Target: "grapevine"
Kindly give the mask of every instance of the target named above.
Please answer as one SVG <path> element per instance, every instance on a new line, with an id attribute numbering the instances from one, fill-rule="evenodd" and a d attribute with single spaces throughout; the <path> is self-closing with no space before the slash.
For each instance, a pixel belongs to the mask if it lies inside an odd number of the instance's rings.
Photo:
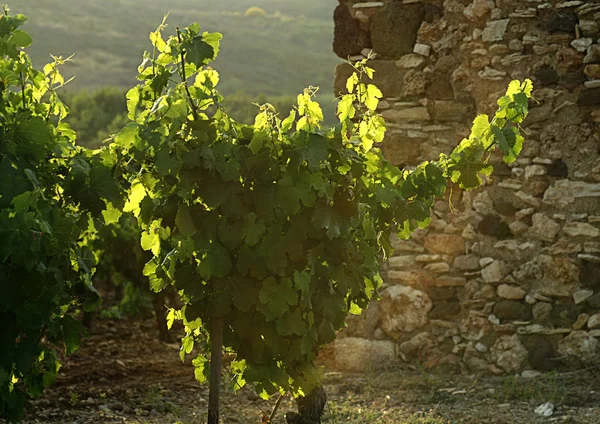
<path id="1" fill-rule="evenodd" d="M 124 175 L 130 188 L 125 210 L 134 214 L 143 230 L 140 245 L 154 254 L 143 270 L 155 292 L 174 284 L 186 304 L 179 310 L 169 310 L 169 323 L 182 319 L 187 334 L 181 340 L 181 360 L 199 344 L 203 351 L 193 359 L 197 380 L 205 382 L 212 364 L 209 423 L 217 423 L 221 348 L 237 353 L 230 366 L 234 390 L 251 383 L 263 399 L 280 392 L 302 397 L 319 385 L 319 375 L 313 363 L 321 347 L 332 341 L 349 313 L 360 313 L 381 286 L 380 263 L 393 252 L 389 239 L 394 232 L 403 238 L 429 223 L 433 200 L 444 195 L 449 180 L 466 189 L 477 188 L 492 169 L 487 160 L 495 148 L 501 149 L 507 162 L 515 160 L 523 145 L 518 126 L 526 116 L 532 83 L 512 81 L 492 121 L 484 114 L 475 119 L 472 132 L 450 155 L 422 164 L 411 171 L 399 169 L 386 161 L 376 145 L 384 140 L 385 126 L 382 117 L 376 112 L 381 93 L 374 85 L 362 82 L 374 75 L 366 61 L 358 62 L 338 106 L 339 124 L 329 130 L 322 127 L 323 115 L 311 87 L 298 96 L 296 108 L 283 118 L 268 104 L 262 106 L 252 126 L 239 124 L 229 117 L 216 88 L 220 75 L 208 65 L 218 55 L 220 34 L 203 32 L 196 23 L 163 40 L 164 23 L 150 35 L 154 53 L 146 53 L 138 71 L 141 84 L 127 92 L 130 123 L 117 134 L 111 148 L 127 165 Z"/>
<path id="2" fill-rule="evenodd" d="M 106 156 L 85 151 L 75 146 L 75 132 L 63 121 L 69 110 L 58 98 L 58 91 L 66 82 L 58 69 L 66 60 L 57 56 L 40 71 L 35 69 L 24 49 L 32 43 L 31 37 L 20 28 L 27 18 L 21 15 L 10 16 L 5 7 L 0 19 L 0 175 L 0 302 L 0 417 L 12 422 L 22 419 L 26 400 L 40 396 L 44 388 L 54 383 L 60 365 L 58 351 L 70 353 L 77 348 L 83 328 L 73 314 L 82 308 L 89 310 L 99 302 L 99 297 L 91 282 L 96 261 L 94 253 L 87 244 L 88 235 L 94 232 L 94 217 L 99 217 L 108 203 L 119 205 L 120 192 L 111 171 L 115 169 Z"/>

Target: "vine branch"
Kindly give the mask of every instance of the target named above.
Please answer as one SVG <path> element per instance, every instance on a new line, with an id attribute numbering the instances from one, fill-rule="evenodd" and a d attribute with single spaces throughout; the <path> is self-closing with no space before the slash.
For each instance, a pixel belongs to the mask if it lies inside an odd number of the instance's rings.
<path id="1" fill-rule="evenodd" d="M 198 115 L 196 107 L 192 99 L 192 97 L 187 84 L 187 79 L 185 69 L 185 61 L 183 49 L 182 48 L 180 52 L 181 66 L 181 76 L 186 92 L 189 104 L 192 111 L 193 116 L 196 121 L 198 120 Z M 179 27 L 176 27 L 176 31 L 178 39 L 180 45 L 182 45 L 182 40 L 180 31 Z"/>

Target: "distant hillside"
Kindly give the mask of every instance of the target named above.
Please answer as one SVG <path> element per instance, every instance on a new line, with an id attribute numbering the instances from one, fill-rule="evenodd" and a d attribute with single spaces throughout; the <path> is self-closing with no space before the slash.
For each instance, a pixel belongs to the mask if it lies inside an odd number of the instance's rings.
<path id="1" fill-rule="evenodd" d="M 309 84 L 321 86 L 323 94 L 330 98 L 334 67 L 338 60 L 332 52 L 333 27 L 332 14 L 336 2 L 323 0 L 306 0 L 302 2 L 273 0 L 198 0 L 194 2 L 181 0 L 19 0 L 11 5 L 13 13 L 25 13 L 30 19 L 25 28 L 34 38 L 34 44 L 29 51 L 34 61 L 39 65 L 49 60 L 49 53 L 65 56 L 75 53 L 75 63 L 67 68 L 65 74 L 76 74 L 70 90 L 86 89 L 91 90 L 107 85 L 131 86 L 135 83 L 136 67 L 140 63 L 143 51 L 149 48 L 148 33 L 156 28 L 165 13 L 170 12 L 168 33 L 174 32 L 175 25 L 184 26 L 197 20 L 205 30 L 222 32 L 224 36 L 220 55 L 214 66 L 222 75 L 221 90 L 225 93 L 244 91 L 254 94 L 279 95 L 297 93 Z M 244 11 L 251 6 L 262 7 L 267 13 L 268 17 L 244 17 Z"/>

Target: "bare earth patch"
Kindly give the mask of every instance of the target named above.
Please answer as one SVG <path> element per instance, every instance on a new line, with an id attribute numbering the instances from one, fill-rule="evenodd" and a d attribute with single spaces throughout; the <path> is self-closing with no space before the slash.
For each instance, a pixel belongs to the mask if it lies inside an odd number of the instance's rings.
<path id="1" fill-rule="evenodd" d="M 546 423 L 550 422 L 591 424 L 600 423 L 600 368 L 564 374 L 551 373 L 532 378 L 512 377 L 471 377 L 438 373 L 434 374 L 404 369 L 391 369 L 385 372 L 354 374 L 333 372 L 325 359 L 323 367 L 324 382 L 329 401 L 324 419 L 324 423 L 468 424 Z M 79 350 L 65 361 L 56 385 L 45 393 L 44 397 L 34 402 L 27 415 L 26 423 L 102 423 L 161 424 L 172 423 L 191 424 L 204 423 L 209 389 L 197 383 L 193 376 L 193 367 L 187 362 L 182 365 L 178 353 L 179 345 L 161 343 L 156 339 L 153 320 L 144 320 L 99 321 Z M 222 423 L 260 423 L 263 412 L 270 414 L 275 400 L 267 402 L 260 399 L 248 388 L 235 393 L 225 384 L 222 391 Z M 545 418 L 535 414 L 535 407 L 550 401 L 556 406 L 553 415 Z M 295 409 L 291 399 L 284 399 L 273 424 L 284 423 L 284 412 Z"/>

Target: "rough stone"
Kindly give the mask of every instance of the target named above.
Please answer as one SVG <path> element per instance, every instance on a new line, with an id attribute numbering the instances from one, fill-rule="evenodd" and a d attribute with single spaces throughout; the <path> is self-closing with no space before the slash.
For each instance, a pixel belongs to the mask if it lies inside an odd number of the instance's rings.
<path id="1" fill-rule="evenodd" d="M 565 300 L 555 303 L 551 312 L 550 321 L 555 328 L 571 328 L 576 321 L 579 315 L 584 312 L 586 306 L 580 305 L 574 305 L 572 301 Z"/>
<path id="2" fill-rule="evenodd" d="M 415 287 L 427 287 L 433 285 L 434 279 L 432 275 L 422 270 L 400 271 L 396 271 L 392 270 L 387 272 L 387 279 L 394 283 L 399 283 Z"/>
<path id="3" fill-rule="evenodd" d="M 449 234 L 428 234 L 424 240 L 424 246 L 429 252 L 456 256 L 465 253 L 465 241 L 461 236 Z"/>
<path id="4" fill-rule="evenodd" d="M 374 51 L 386 58 L 393 58 L 397 59 L 408 53 L 412 53 L 414 45 L 417 39 L 417 33 L 425 17 L 425 11 L 421 4 L 404 4 L 397 2 L 388 3 L 371 19 L 371 40 Z M 395 40 L 391 44 L 389 40 Z"/>
<path id="5" fill-rule="evenodd" d="M 502 369 L 506 372 L 511 373 L 520 371 L 526 362 L 528 356 L 528 352 L 521 341 L 518 335 L 504 335 L 497 340 L 491 349 L 491 356 L 494 362 Z"/>
<path id="6" fill-rule="evenodd" d="M 593 238 L 600 237 L 600 229 L 599 229 L 591 224 L 578 222 L 570 222 L 563 227 L 563 233 L 568 236 L 573 237 L 589 237 Z"/>
<path id="7" fill-rule="evenodd" d="M 552 311 L 552 305 L 549 303 L 543 302 L 539 302 L 533 305 L 532 310 L 533 317 L 536 322 L 542 323 L 546 323 L 550 319 L 550 315 Z"/>
<path id="8" fill-rule="evenodd" d="M 583 36 L 585 37 L 589 37 L 595 35 L 600 31 L 600 27 L 598 22 L 591 20 L 580 20 L 579 23 L 579 27 Z"/>
<path id="9" fill-rule="evenodd" d="M 431 46 L 424 44 L 420 43 L 416 43 L 413 48 L 413 52 L 422 56 L 426 56 L 426 57 L 430 56 L 431 50 Z"/>
<path id="10" fill-rule="evenodd" d="M 429 348 L 432 344 L 431 335 L 427 332 L 423 332 L 418 334 L 409 340 L 400 344 L 399 347 L 400 352 L 406 355 L 415 355 L 416 352 L 424 348 Z"/>
<path id="11" fill-rule="evenodd" d="M 446 319 L 458 315 L 461 311 L 461 305 L 457 302 L 438 302 L 434 304 L 434 305 L 432 310 L 430 314 L 430 319 Z"/>
<path id="12" fill-rule="evenodd" d="M 536 266 L 541 272 L 540 278 L 536 279 L 532 282 L 532 289 L 538 293 L 548 296 L 559 297 L 570 297 L 574 292 L 579 280 L 579 268 L 570 258 L 554 257 L 547 255 L 539 255 L 535 262 Z"/>
<path id="13" fill-rule="evenodd" d="M 399 133 L 391 132 L 387 136 L 383 146 L 383 151 L 386 158 L 388 160 L 394 165 L 399 166 L 414 165 L 418 163 L 420 155 L 419 147 L 423 139 L 411 138 Z M 385 110 L 382 115 L 390 115 L 386 112 L 395 112 L 397 111 Z"/>
<path id="14" fill-rule="evenodd" d="M 589 183 L 581 181 L 559 180 L 548 188 L 544 194 L 543 202 L 560 209 L 566 208 L 578 199 L 593 198 L 600 198 L 600 184 Z"/>
<path id="15" fill-rule="evenodd" d="M 558 343 L 558 354 L 566 358 L 563 360 L 573 367 L 590 366 L 594 366 L 600 364 L 600 341 L 584 331 L 574 331 Z"/>
<path id="16" fill-rule="evenodd" d="M 520 300 L 525 298 L 527 292 L 518 286 L 510 285 L 506 284 L 502 284 L 498 287 L 497 292 L 499 297 L 512 300 Z"/>
<path id="17" fill-rule="evenodd" d="M 409 70 L 405 75 L 403 81 L 403 86 L 402 97 L 407 98 L 415 96 L 420 96 L 425 93 L 426 88 L 428 81 L 427 75 L 420 71 L 416 70 Z"/>
<path id="18" fill-rule="evenodd" d="M 583 313 L 579 315 L 576 321 L 573 325 L 572 328 L 575 330 L 580 330 L 584 328 L 588 321 L 590 317 L 588 314 Z"/>
<path id="19" fill-rule="evenodd" d="M 587 322 L 587 325 L 589 329 L 593 329 L 600 328 L 600 313 L 596 314 L 595 314 L 590 317 Z"/>
<path id="20" fill-rule="evenodd" d="M 529 351 L 527 360 L 530 366 L 536 370 L 547 372 L 553 370 L 559 365 L 559 361 L 556 359 L 557 355 L 551 342 L 545 336 L 534 335 L 530 336 L 523 336 L 522 341 L 525 347 Z"/>
<path id="21" fill-rule="evenodd" d="M 571 42 L 571 46 L 580 52 L 586 52 L 589 46 L 591 46 L 593 41 L 591 38 L 578 38 L 580 39 L 576 39 Z"/>
<path id="22" fill-rule="evenodd" d="M 467 255 L 457 256 L 454 261 L 453 267 L 459 270 L 466 271 L 472 271 L 480 269 L 479 261 L 479 257 L 471 254 L 472 255 Z"/>
<path id="23" fill-rule="evenodd" d="M 501 300 L 496 303 L 493 310 L 495 315 L 501 320 L 510 321 L 526 321 L 532 319 L 532 310 L 530 305 L 520 302 L 512 300 Z"/>
<path id="24" fill-rule="evenodd" d="M 547 174 L 547 170 L 545 166 L 541 165 L 533 164 L 535 165 L 530 165 L 525 168 L 525 178 L 529 180 L 530 179 L 535 178 L 533 177 L 543 176 Z"/>
<path id="25" fill-rule="evenodd" d="M 395 62 L 397 66 L 402 69 L 421 69 L 426 65 L 427 59 L 422 56 L 422 55 L 411 53 L 401 57 L 400 59 Z"/>
<path id="26" fill-rule="evenodd" d="M 588 261 L 584 261 L 580 270 L 580 274 L 579 281 L 582 286 L 589 289 L 596 290 L 600 290 L 600 264 L 594 262 Z"/>
<path id="27" fill-rule="evenodd" d="M 552 242 L 556 237 L 560 229 L 560 225 L 542 213 L 535 213 L 532 217 L 532 225 L 529 231 L 529 236 L 533 238 L 548 242 Z"/>
<path id="28" fill-rule="evenodd" d="M 554 12 L 546 22 L 545 27 L 548 32 L 553 33 L 564 33 L 573 34 L 578 21 L 577 15 L 572 12 Z"/>
<path id="29" fill-rule="evenodd" d="M 463 122 L 465 118 L 471 112 L 472 105 L 467 103 L 460 103 L 452 101 L 441 100 L 437 100 L 433 102 L 434 106 L 434 116 L 437 121 L 442 122 Z"/>
<path id="30" fill-rule="evenodd" d="M 542 86 L 548 86 L 557 83 L 559 80 L 559 75 L 555 69 L 548 65 L 540 67 L 535 73 L 534 71 L 534 76 L 540 84 Z"/>
<path id="31" fill-rule="evenodd" d="M 577 104 L 580 106 L 593 106 L 600 105 L 600 87 L 595 88 L 589 88 L 585 90 L 580 91 L 577 100 Z"/>
<path id="32" fill-rule="evenodd" d="M 584 57 L 583 62 L 585 64 L 589 64 L 600 63 L 600 44 L 594 44 L 589 47 L 587 51 L 587 55 Z"/>
<path id="33" fill-rule="evenodd" d="M 503 239 L 510 238 L 511 236 L 510 228 L 502 218 L 496 215 L 485 215 L 479 223 L 477 227 L 478 232 L 482 234 L 487 235 L 494 237 L 498 239 Z"/>
<path id="34" fill-rule="evenodd" d="M 428 315 L 432 307 L 432 301 L 424 292 L 405 286 L 399 285 L 395 285 L 383 291 L 381 298 L 381 316 L 382 328 L 388 336 L 394 339 L 400 338 L 404 333 L 413 331 L 427 324 L 428 320 Z"/>
<path id="35" fill-rule="evenodd" d="M 482 34 L 482 41 L 487 42 L 499 41 L 503 40 L 509 23 L 509 19 L 501 19 L 503 20 L 488 21 L 484 30 Z"/>
<path id="36" fill-rule="evenodd" d="M 431 119 L 431 117 L 426 107 L 412 107 L 398 110 L 394 109 L 390 109 L 383 112 L 382 115 L 385 119 L 393 122 L 396 121 L 427 121 Z"/>
<path id="37" fill-rule="evenodd" d="M 473 208 L 479 213 L 483 215 L 489 215 L 493 214 L 495 210 L 493 201 L 487 191 L 483 191 L 475 196 L 472 203 Z"/>
<path id="38" fill-rule="evenodd" d="M 600 64 L 589 64 L 591 65 L 587 65 L 584 69 L 584 72 L 588 78 L 593 79 L 600 79 Z"/>
<path id="39" fill-rule="evenodd" d="M 426 91 L 427 97 L 433 100 L 454 100 L 455 96 L 454 90 L 450 81 L 448 77 L 444 75 L 434 74 L 430 83 Z"/>
<path id="40" fill-rule="evenodd" d="M 517 209 L 511 202 L 506 200 L 502 198 L 494 199 L 494 207 L 497 212 L 502 215 L 507 217 L 516 215 Z M 495 171 L 498 173 L 495 175 L 499 175 L 500 167 L 495 165 L 494 164 Z"/>
<path id="41" fill-rule="evenodd" d="M 425 271 L 431 272 L 439 274 L 448 272 L 450 270 L 450 266 L 445 262 L 440 262 L 436 263 L 431 263 L 425 266 Z"/>
<path id="42" fill-rule="evenodd" d="M 489 283 L 496 283 L 501 281 L 505 277 L 507 273 L 507 269 L 506 264 L 502 261 L 496 260 L 486 267 L 482 269 L 481 273 L 483 281 Z"/>
<path id="43" fill-rule="evenodd" d="M 402 269 L 403 268 L 409 267 L 415 264 L 415 258 L 417 258 L 413 255 L 404 255 L 400 256 L 394 256 L 388 259 L 388 265 L 392 268 Z"/>
<path id="44" fill-rule="evenodd" d="M 374 369 L 380 369 L 396 359 L 396 347 L 394 342 L 382 340 L 368 340 L 360 338 L 339 338 L 334 341 L 334 351 L 336 368 L 342 371 L 353 372 L 362 372 Z"/>
<path id="45" fill-rule="evenodd" d="M 373 339 L 375 331 L 378 327 L 380 323 L 380 306 L 379 302 L 371 301 L 368 307 L 363 311 L 361 315 L 350 315 L 346 320 L 347 327 L 343 330 L 345 335 L 351 337 L 359 337 L 369 339 Z"/>
<path id="46" fill-rule="evenodd" d="M 334 12 L 334 19 L 335 25 L 333 47 L 334 52 L 343 59 L 347 59 L 347 57 L 360 54 L 363 49 L 371 47 L 368 33 L 362 30 L 358 21 L 353 18 L 348 8 L 344 5 L 338 5 Z"/>
<path id="47" fill-rule="evenodd" d="M 467 282 L 466 278 L 462 277 L 442 276 L 435 279 L 435 287 L 460 287 L 464 286 Z"/>
<path id="48" fill-rule="evenodd" d="M 457 299 L 456 294 L 456 287 L 432 287 L 427 289 L 427 293 L 433 301 L 444 301 L 455 300 Z"/>
<path id="49" fill-rule="evenodd" d="M 493 0 L 474 0 L 471 4 L 464 9 L 464 14 L 469 20 L 476 21 L 481 19 L 485 17 L 495 6 Z"/>
<path id="50" fill-rule="evenodd" d="M 594 294 L 595 293 L 591 290 L 587 290 L 583 289 L 585 290 L 580 290 L 576 291 L 573 295 L 573 299 L 576 305 L 582 303 Z"/>
<path id="51" fill-rule="evenodd" d="M 517 237 L 527 232 L 530 228 L 527 224 L 521 221 L 513 221 L 509 226 L 509 228 L 512 234 Z"/>

